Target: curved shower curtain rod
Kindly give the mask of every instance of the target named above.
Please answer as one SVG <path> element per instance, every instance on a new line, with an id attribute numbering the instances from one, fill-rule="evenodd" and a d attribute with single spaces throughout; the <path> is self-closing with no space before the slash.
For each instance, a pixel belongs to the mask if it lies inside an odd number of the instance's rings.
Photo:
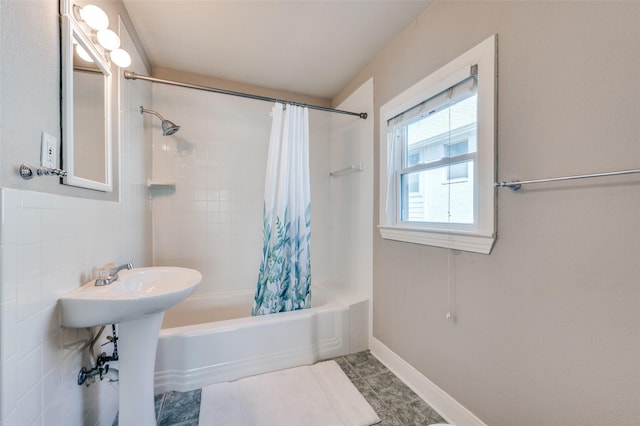
<path id="1" fill-rule="evenodd" d="M 203 86 L 184 83 L 156 78 L 139 74 L 129 71 L 124 71 L 124 78 L 134 80 L 138 79 L 153 82 L 181 87 L 194 89 L 223 94 L 258 100 L 272 102 L 277 102 L 305 107 L 318 110 L 348 115 L 358 116 L 362 119 L 366 119 L 368 115 L 366 112 L 359 113 L 341 110 L 325 107 L 305 104 L 296 102 L 250 94 Z"/>

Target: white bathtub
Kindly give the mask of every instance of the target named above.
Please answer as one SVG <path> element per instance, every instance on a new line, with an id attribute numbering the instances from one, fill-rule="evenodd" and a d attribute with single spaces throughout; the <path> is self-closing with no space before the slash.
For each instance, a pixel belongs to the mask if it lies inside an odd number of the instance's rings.
<path id="1" fill-rule="evenodd" d="M 254 317 L 250 316 L 254 291 L 231 292 L 191 296 L 166 312 L 159 338 L 156 358 L 155 385 L 156 394 L 174 390 L 182 392 L 200 388 L 208 384 L 226 381 L 296 366 L 312 364 L 320 360 L 368 349 L 368 300 L 341 296 L 332 292 L 328 287 L 314 286 L 312 290 L 312 305 L 311 309 Z"/>

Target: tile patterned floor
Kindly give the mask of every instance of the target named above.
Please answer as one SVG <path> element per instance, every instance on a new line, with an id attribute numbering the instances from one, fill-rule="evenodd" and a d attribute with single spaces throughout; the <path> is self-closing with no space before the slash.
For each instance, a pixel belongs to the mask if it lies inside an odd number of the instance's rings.
<path id="1" fill-rule="evenodd" d="M 381 419 L 379 426 L 420 426 L 438 423 L 445 423 L 444 419 L 393 374 L 368 351 L 339 357 L 334 359 L 376 412 Z M 155 396 L 157 424 L 161 426 L 198 426 L 201 391 L 196 390 L 184 393 L 178 392 L 170 392 Z M 112 426 L 118 426 L 117 417 Z"/>

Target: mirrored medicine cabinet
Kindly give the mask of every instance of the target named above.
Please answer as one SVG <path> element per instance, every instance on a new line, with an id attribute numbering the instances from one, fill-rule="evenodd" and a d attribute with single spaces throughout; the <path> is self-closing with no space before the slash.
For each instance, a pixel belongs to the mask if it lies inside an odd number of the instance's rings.
<path id="1" fill-rule="evenodd" d="M 94 44 L 74 15 L 73 4 L 68 0 L 62 0 L 61 5 L 62 103 L 62 167 L 68 172 L 62 183 L 69 185 L 107 192 L 113 191 L 112 174 L 112 145 L 111 126 L 112 78 L 110 63 Z"/>

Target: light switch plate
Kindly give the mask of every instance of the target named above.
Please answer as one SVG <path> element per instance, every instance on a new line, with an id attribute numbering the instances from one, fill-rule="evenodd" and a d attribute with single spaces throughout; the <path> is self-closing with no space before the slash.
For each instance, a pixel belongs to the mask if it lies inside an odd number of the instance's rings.
<path id="1" fill-rule="evenodd" d="M 58 141 L 54 136 L 50 135 L 43 131 L 41 134 L 41 166 L 48 168 L 58 168 L 58 158 L 59 154 Z"/>

